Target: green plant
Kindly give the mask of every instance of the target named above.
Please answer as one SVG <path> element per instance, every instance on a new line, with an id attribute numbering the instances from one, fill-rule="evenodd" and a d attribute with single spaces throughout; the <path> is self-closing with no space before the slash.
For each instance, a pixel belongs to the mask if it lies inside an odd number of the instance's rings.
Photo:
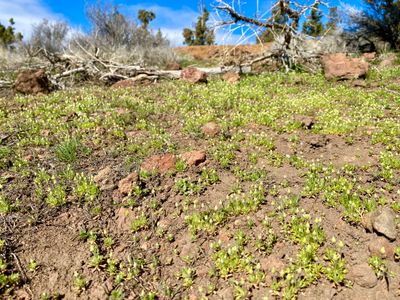
<path id="1" fill-rule="evenodd" d="M 73 285 L 77 292 L 78 293 L 79 293 L 83 291 L 87 288 L 88 284 L 88 283 L 82 275 L 77 272 L 74 272 L 73 279 Z"/>
<path id="2" fill-rule="evenodd" d="M 187 267 L 185 267 L 181 269 L 181 270 L 178 277 L 183 280 L 183 286 L 189 288 L 187 287 L 191 287 L 193 285 L 193 281 L 196 275 L 196 273 L 194 269 Z"/>
<path id="3" fill-rule="evenodd" d="M 78 155 L 81 150 L 81 143 L 75 138 L 67 138 L 56 146 L 55 149 L 55 153 L 57 158 L 61 161 L 69 163 L 72 163 L 76 161 L 78 157 Z"/>
<path id="4" fill-rule="evenodd" d="M 65 188 L 63 185 L 56 183 L 56 185 L 48 191 L 48 194 L 46 199 L 46 203 L 51 206 L 54 207 L 58 207 L 63 205 L 66 204 L 67 199 L 66 196 Z"/>
<path id="5" fill-rule="evenodd" d="M 27 268 L 30 272 L 34 272 L 38 270 L 39 266 L 39 264 L 34 259 L 30 259 L 28 264 Z"/>
<path id="6" fill-rule="evenodd" d="M 323 259 L 324 258 L 328 263 L 328 264 L 324 269 L 324 274 L 326 275 L 327 279 L 334 283 L 335 285 L 339 285 L 343 283 L 344 283 L 348 270 L 346 268 L 346 263 L 344 259 L 342 258 L 341 254 L 334 249 L 330 248 L 326 249 Z"/>
<path id="7" fill-rule="evenodd" d="M 368 259 L 368 263 L 375 273 L 378 278 L 380 279 L 384 278 L 388 278 L 390 275 L 390 273 L 387 265 L 380 257 L 376 256 L 372 256 Z"/>
<path id="8" fill-rule="evenodd" d="M 143 229 L 147 227 L 148 225 L 148 220 L 145 214 L 143 212 L 142 214 L 133 221 L 132 221 L 131 225 L 131 229 L 133 233 L 138 232 L 138 231 Z"/>

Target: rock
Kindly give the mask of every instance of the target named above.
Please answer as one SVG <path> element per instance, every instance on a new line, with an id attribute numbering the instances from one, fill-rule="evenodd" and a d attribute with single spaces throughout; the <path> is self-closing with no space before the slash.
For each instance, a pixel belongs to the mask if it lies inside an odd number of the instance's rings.
<path id="1" fill-rule="evenodd" d="M 48 94 L 51 90 L 50 82 L 48 78 L 43 69 L 37 70 L 24 70 L 20 72 L 17 76 L 14 86 L 15 91 L 24 94 L 30 94 L 34 95 L 41 94 Z"/>
<path id="2" fill-rule="evenodd" d="M 187 152 L 182 154 L 181 157 L 182 159 L 189 167 L 196 166 L 205 161 L 206 159 L 206 151 L 190 151 L 192 152 Z"/>
<path id="3" fill-rule="evenodd" d="M 360 58 L 349 58 L 343 53 L 337 53 L 335 54 L 330 54 L 322 56 L 322 63 L 326 79 L 351 79 L 364 78 L 369 68 L 369 64 Z"/>
<path id="4" fill-rule="evenodd" d="M 223 80 L 229 83 L 233 83 L 231 84 L 238 83 L 240 80 L 240 74 L 235 72 L 228 72 L 224 74 L 222 78 L 223 78 Z"/>
<path id="5" fill-rule="evenodd" d="M 201 129 L 201 132 L 206 136 L 213 137 L 217 136 L 221 131 L 221 129 L 219 125 L 217 123 L 213 122 L 208 122 L 210 123 L 206 123 Z"/>
<path id="6" fill-rule="evenodd" d="M 382 234 L 391 240 L 395 240 L 397 235 L 396 229 L 395 218 L 395 214 L 392 209 L 388 208 L 389 207 L 385 207 L 381 209 L 374 213 L 373 221 L 372 222 L 374 230 L 379 233 Z"/>
<path id="7" fill-rule="evenodd" d="M 367 87 L 367 83 L 363 80 L 355 80 L 352 82 L 352 86 L 355 87 L 360 87 L 365 88 Z"/>
<path id="8" fill-rule="evenodd" d="M 180 64 L 176 62 L 172 63 L 171 63 L 166 66 L 166 70 L 180 70 L 182 69 Z"/>
<path id="9" fill-rule="evenodd" d="M 364 215 L 363 215 L 361 219 L 361 223 L 364 228 L 369 232 L 373 232 L 373 213 L 368 213 Z"/>
<path id="10" fill-rule="evenodd" d="M 156 155 L 152 156 L 144 161 L 141 166 L 141 170 L 149 172 L 154 172 L 152 171 L 158 172 L 162 174 L 166 174 L 169 171 L 175 169 L 175 161 L 176 163 L 175 156 L 172 154 L 165 154 L 161 155 Z"/>
<path id="11" fill-rule="evenodd" d="M 375 59 L 376 57 L 376 52 L 370 52 L 366 53 L 363 53 L 361 56 L 361 58 L 365 59 L 367 61 L 371 61 Z"/>
<path id="12" fill-rule="evenodd" d="M 378 282 L 377 278 L 374 272 L 370 266 L 366 263 L 361 263 L 363 264 L 356 265 L 351 268 L 349 272 L 348 277 L 351 281 L 353 281 L 357 284 L 362 287 L 368 288 L 372 288 L 376 286 Z"/>
<path id="13" fill-rule="evenodd" d="M 156 78 L 157 77 L 146 75 L 148 74 L 141 74 L 131 79 L 129 79 L 121 80 L 113 84 L 111 87 L 112 88 L 118 89 L 119 88 L 132 88 L 136 86 L 142 85 L 149 84 L 153 83 Z"/>
<path id="14" fill-rule="evenodd" d="M 269 255 L 268 257 L 264 258 L 261 259 L 260 262 L 261 267 L 264 271 L 271 272 L 274 270 L 278 272 L 282 270 L 285 266 L 285 265 L 282 260 L 277 257 L 273 255 Z"/>
<path id="15" fill-rule="evenodd" d="M 137 183 L 139 178 L 136 172 L 133 172 L 126 177 L 119 181 L 118 186 L 118 191 L 123 195 L 127 195 L 131 192 L 133 188 Z"/>
<path id="16" fill-rule="evenodd" d="M 183 70 L 182 69 L 181 75 L 181 79 L 193 83 L 206 83 L 207 81 L 207 75 L 205 72 L 198 70 L 199 69 L 192 67 L 190 67 Z"/>
<path id="17" fill-rule="evenodd" d="M 234 298 L 233 288 L 229 287 L 217 292 L 218 299 L 225 300 L 233 300 Z"/>
<path id="18" fill-rule="evenodd" d="M 312 128 L 315 124 L 314 118 L 307 116 L 299 116 L 295 118 L 295 122 L 296 121 L 300 123 L 301 123 L 302 127 L 306 129 L 312 129 Z"/>
<path id="19" fill-rule="evenodd" d="M 117 214 L 117 218 L 116 223 L 117 223 L 117 227 L 122 230 L 127 231 L 131 230 L 131 225 L 134 220 L 135 220 L 135 216 L 134 212 L 130 209 L 122 207 L 118 210 Z"/>
<path id="20" fill-rule="evenodd" d="M 100 190 L 104 191 L 105 190 L 110 190 L 114 188 L 114 185 L 111 178 L 112 174 L 112 170 L 110 166 L 108 166 L 98 172 L 96 176 L 93 177 L 94 182 L 100 186 Z"/>
<path id="21" fill-rule="evenodd" d="M 386 68 L 391 67 L 395 65 L 397 59 L 397 55 L 394 53 L 390 53 L 386 55 L 379 64 L 379 68 Z"/>
<path id="22" fill-rule="evenodd" d="M 388 240 L 382 237 L 377 237 L 379 238 L 374 239 L 369 243 L 368 248 L 370 252 L 371 255 L 378 256 L 384 259 L 388 259 L 393 260 L 394 258 L 394 251 L 395 251 L 394 247 L 390 242 L 389 244 Z"/>

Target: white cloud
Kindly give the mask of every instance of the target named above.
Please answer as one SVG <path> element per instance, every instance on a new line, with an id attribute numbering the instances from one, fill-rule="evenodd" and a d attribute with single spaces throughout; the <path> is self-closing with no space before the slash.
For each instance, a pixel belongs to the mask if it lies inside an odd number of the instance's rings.
<path id="1" fill-rule="evenodd" d="M 8 25 L 8 19 L 13 18 L 15 22 L 15 27 L 17 31 L 23 33 L 24 37 L 29 37 L 32 29 L 32 24 L 39 23 L 43 19 L 54 20 L 58 20 L 63 19 L 63 16 L 58 14 L 53 13 L 47 6 L 43 4 L 41 0 L 0 0 L 0 23 Z"/>

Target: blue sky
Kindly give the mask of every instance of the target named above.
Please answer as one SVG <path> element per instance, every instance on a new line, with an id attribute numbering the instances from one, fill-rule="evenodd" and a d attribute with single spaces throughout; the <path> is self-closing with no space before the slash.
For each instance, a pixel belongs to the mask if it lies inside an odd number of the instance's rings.
<path id="1" fill-rule="evenodd" d="M 85 5 L 97 2 L 96 1 L 62 0 L 0 0 L 0 22 L 5 23 L 11 16 L 15 20 L 17 29 L 22 32 L 25 36 L 29 36 L 32 24 L 40 22 L 44 18 L 51 20 L 63 20 L 67 22 L 74 28 L 78 30 L 87 30 L 89 26 L 86 19 L 85 12 Z M 141 0 L 115 0 L 114 4 L 118 5 L 123 13 L 135 17 L 138 9 L 151 9 L 156 13 L 157 17 L 151 24 L 151 28 L 156 29 L 160 28 L 163 32 L 171 41 L 173 45 L 179 45 L 182 41 L 181 32 L 184 27 L 190 27 L 196 20 L 199 13 L 197 0 L 173 0 L 169 1 L 155 0 L 151 1 Z M 220 30 L 217 34 L 217 41 L 219 44 L 226 43 L 235 43 L 239 37 L 240 32 L 235 32 L 228 35 L 227 30 Z M 261 1 L 253 0 L 247 0 L 244 6 L 244 10 L 248 13 L 252 13 L 258 2 L 260 3 L 260 11 L 267 9 L 274 0 Z M 348 0 L 348 3 L 357 7 L 360 0 Z M 332 0 L 330 5 L 343 5 L 337 0 Z M 213 0 L 205 0 L 204 2 L 212 9 L 210 4 L 214 3 Z M 212 14 L 211 18 L 215 20 L 219 17 Z"/>

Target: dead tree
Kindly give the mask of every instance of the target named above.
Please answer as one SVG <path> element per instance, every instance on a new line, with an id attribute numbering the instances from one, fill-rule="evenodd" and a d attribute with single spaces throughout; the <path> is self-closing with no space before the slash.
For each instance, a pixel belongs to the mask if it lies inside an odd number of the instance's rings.
<path id="1" fill-rule="evenodd" d="M 300 60 L 298 58 L 305 59 L 311 54 L 305 52 L 299 47 L 306 38 L 304 34 L 299 33 L 298 29 L 300 20 L 312 9 L 321 5 L 328 6 L 320 0 L 316 0 L 306 5 L 302 5 L 296 0 L 279 0 L 267 11 L 252 17 L 247 15 L 241 11 L 242 5 L 240 0 L 233 0 L 229 3 L 225 0 L 215 0 L 215 6 L 217 14 L 220 19 L 218 26 L 229 27 L 229 31 L 232 32 L 245 27 L 253 31 L 252 36 L 258 37 L 260 30 L 269 30 L 274 37 L 275 41 L 275 47 L 265 56 L 254 60 L 258 62 L 263 59 L 267 59 L 271 58 L 278 59 L 287 70 Z M 242 31 L 244 36 L 250 36 L 248 30 Z M 276 17 L 278 15 L 282 17 L 279 21 Z"/>

